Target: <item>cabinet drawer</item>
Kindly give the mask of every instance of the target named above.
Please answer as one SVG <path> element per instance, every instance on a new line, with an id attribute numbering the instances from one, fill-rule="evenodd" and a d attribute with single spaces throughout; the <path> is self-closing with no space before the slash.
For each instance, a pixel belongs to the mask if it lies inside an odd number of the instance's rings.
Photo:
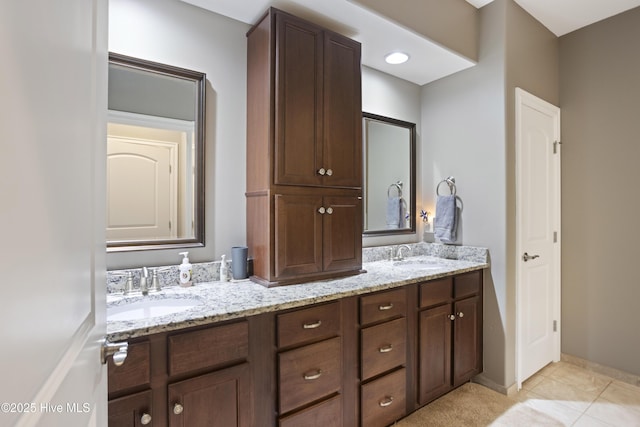
<path id="1" fill-rule="evenodd" d="M 278 315 L 278 347 L 282 348 L 304 343 L 311 342 L 333 337 L 339 335 L 340 327 L 340 302 L 338 301 L 332 303 L 299 310 L 284 314 Z"/>
<path id="2" fill-rule="evenodd" d="M 369 324 L 389 319 L 400 316 L 405 316 L 406 312 L 406 290 L 403 288 L 379 293 L 372 295 L 361 297 L 360 302 L 360 321 L 363 326 Z"/>
<path id="3" fill-rule="evenodd" d="M 279 423 L 279 427 L 342 427 L 342 395 L 336 395 L 334 397 L 296 413 L 281 419 Z"/>
<path id="4" fill-rule="evenodd" d="M 457 299 L 477 294 L 480 291 L 482 270 L 465 273 L 454 277 L 454 298 Z"/>
<path id="5" fill-rule="evenodd" d="M 406 339 L 407 331 L 405 318 L 398 319 L 364 329 L 361 331 L 362 379 L 366 380 L 374 376 L 406 364 Z"/>
<path id="6" fill-rule="evenodd" d="M 427 282 L 420 285 L 420 307 L 422 308 L 441 304 L 449 302 L 452 296 L 453 281 L 451 277 L 441 279 Z"/>
<path id="7" fill-rule="evenodd" d="M 169 376 L 211 367 L 234 361 L 247 359 L 248 353 L 248 326 L 247 321 L 237 323 L 173 335 L 168 337 L 168 364 Z"/>
<path id="8" fill-rule="evenodd" d="M 406 411 L 406 372 L 404 368 L 362 386 L 362 406 L 361 410 L 362 414 L 362 425 L 369 427 L 382 427 L 387 426 L 405 415 Z"/>
<path id="9" fill-rule="evenodd" d="M 108 389 L 110 394 L 121 390 L 125 390 L 134 387 L 148 385 L 150 382 L 150 346 L 149 342 L 142 342 L 138 343 L 129 344 L 126 361 L 120 366 L 116 366 L 113 362 L 113 358 L 109 358 L 108 367 Z"/>
<path id="10" fill-rule="evenodd" d="M 284 414 L 304 404 L 312 402 L 340 390 L 342 374 L 341 356 L 342 358 L 341 338 L 337 337 L 318 343 L 309 345 L 279 354 L 279 382 L 280 388 L 279 392 L 280 402 L 279 413 Z"/>

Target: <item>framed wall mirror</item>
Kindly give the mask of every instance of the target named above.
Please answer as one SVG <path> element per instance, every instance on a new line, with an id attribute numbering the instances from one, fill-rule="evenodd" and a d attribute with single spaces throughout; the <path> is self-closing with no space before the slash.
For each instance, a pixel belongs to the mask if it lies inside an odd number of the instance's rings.
<path id="1" fill-rule="evenodd" d="M 107 252 L 204 246 L 204 162 L 205 74 L 194 71 L 117 54 L 109 53 L 107 155 Z"/>
<path id="2" fill-rule="evenodd" d="M 391 118 L 363 112 L 363 131 L 364 177 L 364 235 L 410 234 L 416 231 L 415 173 L 416 139 L 416 124 Z"/>

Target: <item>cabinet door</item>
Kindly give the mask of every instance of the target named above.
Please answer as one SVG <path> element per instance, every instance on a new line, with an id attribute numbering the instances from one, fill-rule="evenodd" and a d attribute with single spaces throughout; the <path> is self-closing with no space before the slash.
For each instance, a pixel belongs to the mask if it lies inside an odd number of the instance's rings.
<path id="1" fill-rule="evenodd" d="M 324 186 L 362 187 L 362 122 L 361 97 L 360 44 L 338 34 L 327 32 L 325 36 L 324 51 L 324 100 L 323 127 L 324 131 L 323 148 L 323 167 L 332 173 L 325 176 L 323 182 Z"/>
<path id="2" fill-rule="evenodd" d="M 357 197 L 324 197 L 324 205 L 326 210 L 323 223 L 323 265 L 325 271 L 357 269 L 362 265 L 362 201 Z"/>
<path id="3" fill-rule="evenodd" d="M 323 33 L 322 29 L 289 15 L 276 14 L 276 74 L 275 91 L 276 95 L 275 116 L 275 167 L 274 180 L 276 184 L 303 185 L 320 185 L 323 177 L 316 172 L 322 167 L 322 66 Z"/>
<path id="4" fill-rule="evenodd" d="M 303 196 L 275 195 L 275 275 L 279 278 L 314 273 L 322 271 L 322 227 L 323 215 L 318 212 L 322 205 L 322 198 L 313 196 Z"/>
<path id="5" fill-rule="evenodd" d="M 169 427 L 248 427 L 254 424 L 250 383 L 250 372 L 248 363 L 240 365 L 172 384 L 168 385 L 168 395 Z"/>
<path id="6" fill-rule="evenodd" d="M 481 300 L 479 296 L 475 296 L 463 300 L 457 301 L 454 306 L 456 318 L 454 325 L 454 332 L 453 383 L 455 387 L 468 381 L 475 375 L 481 372 L 482 362 L 481 321 L 482 316 L 481 311 Z"/>
<path id="7" fill-rule="evenodd" d="M 152 395 L 151 391 L 145 391 L 109 401 L 108 406 L 108 427 L 141 427 L 145 425 L 152 425 L 151 413 Z"/>
<path id="8" fill-rule="evenodd" d="M 445 305 L 422 311 L 419 320 L 419 404 L 423 405 L 451 390 L 451 340 L 452 335 L 451 304 Z"/>

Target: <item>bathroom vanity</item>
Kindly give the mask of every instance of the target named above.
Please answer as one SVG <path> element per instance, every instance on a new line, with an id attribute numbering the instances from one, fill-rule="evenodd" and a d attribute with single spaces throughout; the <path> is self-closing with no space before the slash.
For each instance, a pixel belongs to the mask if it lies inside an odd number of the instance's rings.
<path id="1" fill-rule="evenodd" d="M 140 298 L 196 299 L 202 303 L 187 310 L 170 315 L 133 320 L 107 321 L 109 340 L 129 341 L 129 354 L 121 367 L 109 362 L 109 426 L 116 426 L 345 426 L 386 426 L 463 383 L 482 371 L 482 297 L 483 269 L 488 267 L 486 260 L 453 260 L 421 255 L 398 261 L 382 260 L 364 263 L 368 273 L 333 280 L 270 288 L 249 281 L 200 283 L 191 288 L 167 287 L 159 294 L 147 297 L 109 296 L 108 306 L 126 305 Z"/>

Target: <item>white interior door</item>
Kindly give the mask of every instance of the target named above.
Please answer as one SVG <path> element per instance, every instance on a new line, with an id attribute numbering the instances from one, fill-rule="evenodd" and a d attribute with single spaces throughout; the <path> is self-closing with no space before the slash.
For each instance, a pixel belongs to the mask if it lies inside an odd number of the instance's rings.
<path id="1" fill-rule="evenodd" d="M 177 169 L 175 162 L 178 145 L 164 142 L 112 136 L 108 136 L 107 147 L 107 241 L 151 239 L 168 239 L 177 237 L 177 175 L 171 172 Z"/>
<path id="2" fill-rule="evenodd" d="M 105 280 L 104 195 L 107 82 L 107 0 L 32 0 L 0 2 L 0 55 L 2 62 L 0 85 L 0 223 L 4 225 L 0 248 L 2 279 L 0 322 L 1 361 L 0 366 L 0 425 L 56 427 L 106 425 L 106 370 L 100 362 L 99 341 L 105 334 Z"/>
<path id="3" fill-rule="evenodd" d="M 517 268 L 518 376 L 518 389 L 523 381 L 552 361 L 560 360 L 560 336 L 559 332 L 560 306 L 560 109 L 520 89 L 516 89 L 516 172 L 517 250 Z"/>

